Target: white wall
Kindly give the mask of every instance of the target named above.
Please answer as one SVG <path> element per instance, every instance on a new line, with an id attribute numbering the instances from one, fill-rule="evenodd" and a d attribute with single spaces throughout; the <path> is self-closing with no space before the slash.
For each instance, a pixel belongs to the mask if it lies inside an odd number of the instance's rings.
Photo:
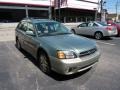
<path id="1" fill-rule="evenodd" d="M 90 2 L 86 2 L 78 0 L 68 0 L 68 4 L 67 2 L 68 6 L 68 7 L 73 8 L 83 9 L 94 10 L 95 8 L 98 9 L 98 4 L 95 4 L 98 3 L 98 0 L 87 0 L 85 1 L 90 1 Z M 91 2 L 95 2 L 93 3 L 89 3 Z"/>
<path id="2" fill-rule="evenodd" d="M 50 5 L 50 0 L 4 0 L 0 0 L 0 2 L 9 3 L 14 3 L 27 4 L 39 5 L 43 5 L 48 6 Z M 51 0 L 52 1 L 54 0 Z"/>
<path id="3" fill-rule="evenodd" d="M 101 0 L 87 0 L 85 1 L 90 1 L 90 2 L 86 2 L 79 0 L 67 0 L 67 4 L 66 5 L 62 5 L 61 8 L 66 8 L 67 7 L 72 8 L 83 9 L 94 10 L 94 8 L 97 8 L 98 10 L 98 4 L 95 4 L 97 3 L 99 3 L 97 2 Z M 50 6 L 50 1 L 52 1 L 51 4 L 53 5 L 54 4 L 54 0 L 0 0 L 0 2 L 9 3 L 14 3 L 27 4 L 37 5 L 41 5 Z M 91 2 L 95 2 L 95 3 L 89 3 Z"/>

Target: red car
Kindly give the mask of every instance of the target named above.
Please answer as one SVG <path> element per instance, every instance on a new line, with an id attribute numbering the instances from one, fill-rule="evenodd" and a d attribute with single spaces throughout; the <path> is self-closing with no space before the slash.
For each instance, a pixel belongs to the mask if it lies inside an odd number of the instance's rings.
<path id="1" fill-rule="evenodd" d="M 112 26 L 116 26 L 118 31 L 118 35 L 116 36 L 120 36 L 120 22 L 115 22 L 117 23 L 113 23 Z"/>
<path id="2" fill-rule="evenodd" d="M 117 27 L 118 33 L 117 37 L 118 36 L 120 36 L 120 22 L 114 22 L 116 23 L 112 22 L 111 23 L 109 22 L 108 21 L 108 25 L 111 25 Z"/>

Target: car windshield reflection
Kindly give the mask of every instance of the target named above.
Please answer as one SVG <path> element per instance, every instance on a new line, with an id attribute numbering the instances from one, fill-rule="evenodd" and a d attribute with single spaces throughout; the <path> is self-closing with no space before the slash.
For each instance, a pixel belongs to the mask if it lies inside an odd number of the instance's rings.
<path id="1" fill-rule="evenodd" d="M 69 31 L 71 30 L 69 30 L 63 25 L 57 22 L 43 22 L 41 23 L 35 23 L 35 26 L 37 30 L 38 36 L 45 36 L 58 35 L 68 34 L 72 34 L 73 33 Z"/>

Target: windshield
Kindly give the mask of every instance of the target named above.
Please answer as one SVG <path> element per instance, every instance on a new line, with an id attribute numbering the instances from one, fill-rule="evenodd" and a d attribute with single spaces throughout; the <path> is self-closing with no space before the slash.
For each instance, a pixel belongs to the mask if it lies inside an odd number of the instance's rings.
<path id="1" fill-rule="evenodd" d="M 37 28 L 37 32 L 39 36 L 48 35 L 56 35 L 67 34 L 71 34 L 70 30 L 69 30 L 63 25 L 57 22 L 42 22 L 38 23 L 35 23 L 35 27 Z"/>
<path id="2" fill-rule="evenodd" d="M 107 23 L 103 22 L 96 22 L 99 24 L 103 26 L 108 26 Z"/>

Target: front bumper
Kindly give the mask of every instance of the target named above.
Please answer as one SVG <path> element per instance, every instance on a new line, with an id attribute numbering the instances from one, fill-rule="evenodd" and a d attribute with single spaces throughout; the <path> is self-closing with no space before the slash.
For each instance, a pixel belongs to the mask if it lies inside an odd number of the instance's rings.
<path id="1" fill-rule="evenodd" d="M 53 58 L 55 59 L 51 59 L 54 61 L 51 62 L 52 66 L 52 70 L 56 71 L 56 72 L 61 74 L 68 75 L 83 71 L 87 69 L 92 67 L 92 66 L 96 64 L 96 62 L 98 62 L 100 56 L 100 52 L 98 50 L 97 52 L 93 54 L 82 58 L 68 59 L 61 60 L 57 59 Z"/>

